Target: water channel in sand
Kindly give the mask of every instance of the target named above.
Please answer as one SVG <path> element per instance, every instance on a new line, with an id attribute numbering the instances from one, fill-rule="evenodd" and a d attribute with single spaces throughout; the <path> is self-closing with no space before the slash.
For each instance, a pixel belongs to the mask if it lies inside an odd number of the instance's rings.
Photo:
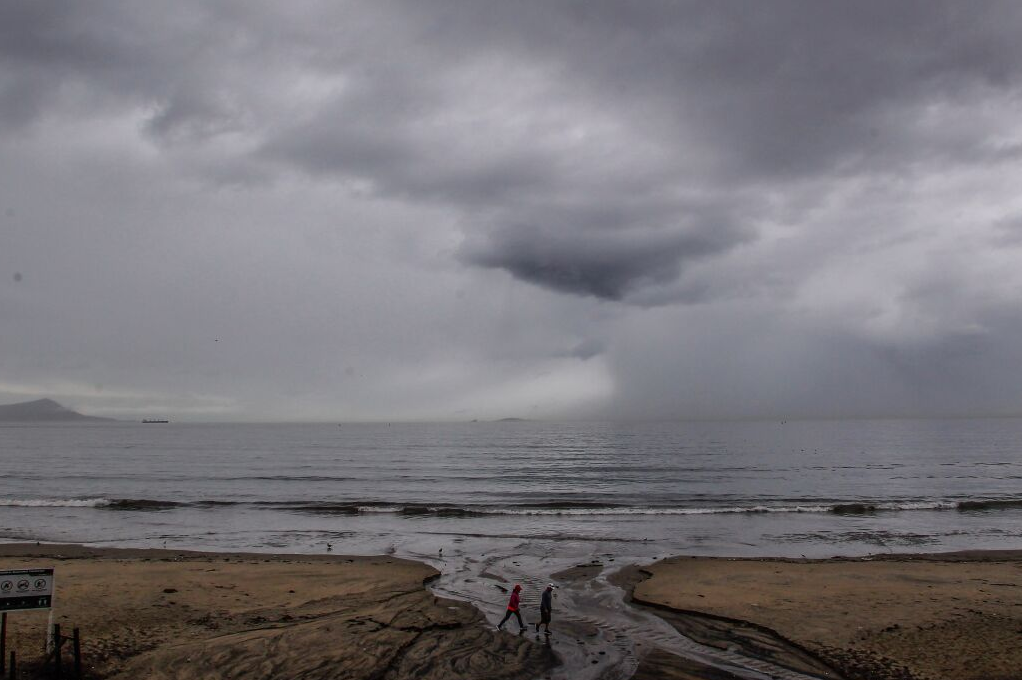
<path id="1" fill-rule="evenodd" d="M 393 548 L 396 555 L 429 563 L 443 574 L 429 585 L 438 596 L 471 602 L 483 612 L 492 625 L 503 617 L 510 590 L 515 583 L 523 585 L 522 612 L 528 626 L 523 634 L 552 647 L 562 664 L 544 677 L 550 680 L 626 680 L 632 677 L 643 654 L 656 648 L 721 669 L 747 680 L 809 680 L 813 678 L 740 653 L 735 647 L 727 651 L 703 645 L 681 635 L 670 624 L 653 614 L 625 603 L 625 591 L 608 581 L 608 576 L 627 564 L 645 564 L 659 557 L 650 543 L 615 541 L 603 545 L 589 541 L 540 540 L 522 537 L 462 537 L 437 535 L 434 540 L 413 539 Z M 535 633 L 540 594 L 549 581 L 556 585 L 551 637 Z M 505 626 L 506 634 L 519 634 L 513 617 Z"/>

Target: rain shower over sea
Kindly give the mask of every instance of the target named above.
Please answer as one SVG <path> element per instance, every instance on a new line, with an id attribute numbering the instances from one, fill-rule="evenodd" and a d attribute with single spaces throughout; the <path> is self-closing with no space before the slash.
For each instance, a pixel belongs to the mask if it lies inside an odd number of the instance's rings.
<path id="1" fill-rule="evenodd" d="M 167 424 L 109 423 L 0 426 L 0 540 L 71 542 L 117 547 L 142 546 L 218 550 L 357 553 L 434 555 L 444 546 L 471 543 L 481 550 L 532 551 L 555 562 L 595 554 L 642 560 L 670 554 L 816 556 L 1022 546 L 1022 419 L 958 419 L 940 420 L 634 423 L 577 423 L 513 422 L 426 424 Z"/>

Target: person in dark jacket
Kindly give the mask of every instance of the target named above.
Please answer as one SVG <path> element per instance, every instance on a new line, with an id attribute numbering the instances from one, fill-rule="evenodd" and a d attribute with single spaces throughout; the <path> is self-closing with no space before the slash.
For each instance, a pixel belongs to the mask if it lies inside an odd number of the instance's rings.
<path id="1" fill-rule="evenodd" d="M 526 628 L 519 610 L 520 604 L 520 593 L 522 589 L 517 583 L 514 587 L 507 606 L 507 610 L 505 616 L 497 626 L 497 630 L 501 630 L 503 626 L 512 615 L 516 617 L 520 627 L 520 631 L 524 631 Z"/>
<path id="2" fill-rule="evenodd" d="M 536 623 L 536 633 L 538 638 L 540 626 L 545 625 L 545 634 L 550 635 L 549 624 L 551 619 L 552 609 L 552 592 L 555 587 L 551 582 L 547 587 L 542 594 L 540 608 L 540 621 Z"/>

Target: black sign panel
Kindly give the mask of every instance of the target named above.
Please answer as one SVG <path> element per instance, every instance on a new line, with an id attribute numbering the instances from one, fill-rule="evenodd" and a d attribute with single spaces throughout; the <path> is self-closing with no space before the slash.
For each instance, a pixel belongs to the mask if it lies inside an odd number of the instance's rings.
<path id="1" fill-rule="evenodd" d="M 51 596 L 34 597 L 30 596 L 26 597 L 22 597 L 0 598 L 0 611 L 28 610 L 29 609 L 47 609 L 51 607 Z"/>

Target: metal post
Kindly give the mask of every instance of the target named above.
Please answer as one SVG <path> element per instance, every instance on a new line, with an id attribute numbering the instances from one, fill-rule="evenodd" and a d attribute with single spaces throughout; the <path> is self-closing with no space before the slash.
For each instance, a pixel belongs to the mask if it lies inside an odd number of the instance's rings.
<path id="1" fill-rule="evenodd" d="M 74 660 L 75 676 L 76 680 L 81 680 L 82 675 L 81 672 L 81 659 L 80 636 L 79 628 L 75 627 L 73 630 L 73 646 Z"/>
<path id="2" fill-rule="evenodd" d="M 55 641 L 53 637 L 54 625 L 54 617 L 56 594 L 55 584 L 51 590 L 50 605 L 48 610 L 47 623 L 47 641 L 46 652 L 47 654 L 54 650 L 54 645 Z"/>
<path id="3" fill-rule="evenodd" d="M 54 657 L 54 677 L 59 679 L 61 676 L 61 648 L 63 640 L 61 635 L 60 624 L 53 624 L 53 635 L 54 645 L 53 649 Z"/>
<path id="4" fill-rule="evenodd" d="M 0 622 L 0 673 L 5 672 L 6 650 L 7 615 L 4 611 L 2 614 L 2 622 Z"/>
<path id="5" fill-rule="evenodd" d="M 54 648 L 54 642 L 53 631 L 54 629 L 52 599 L 51 597 L 51 606 L 48 612 L 47 625 L 46 629 L 47 633 L 47 638 L 45 644 L 45 653 L 48 654 L 52 652 Z"/>

